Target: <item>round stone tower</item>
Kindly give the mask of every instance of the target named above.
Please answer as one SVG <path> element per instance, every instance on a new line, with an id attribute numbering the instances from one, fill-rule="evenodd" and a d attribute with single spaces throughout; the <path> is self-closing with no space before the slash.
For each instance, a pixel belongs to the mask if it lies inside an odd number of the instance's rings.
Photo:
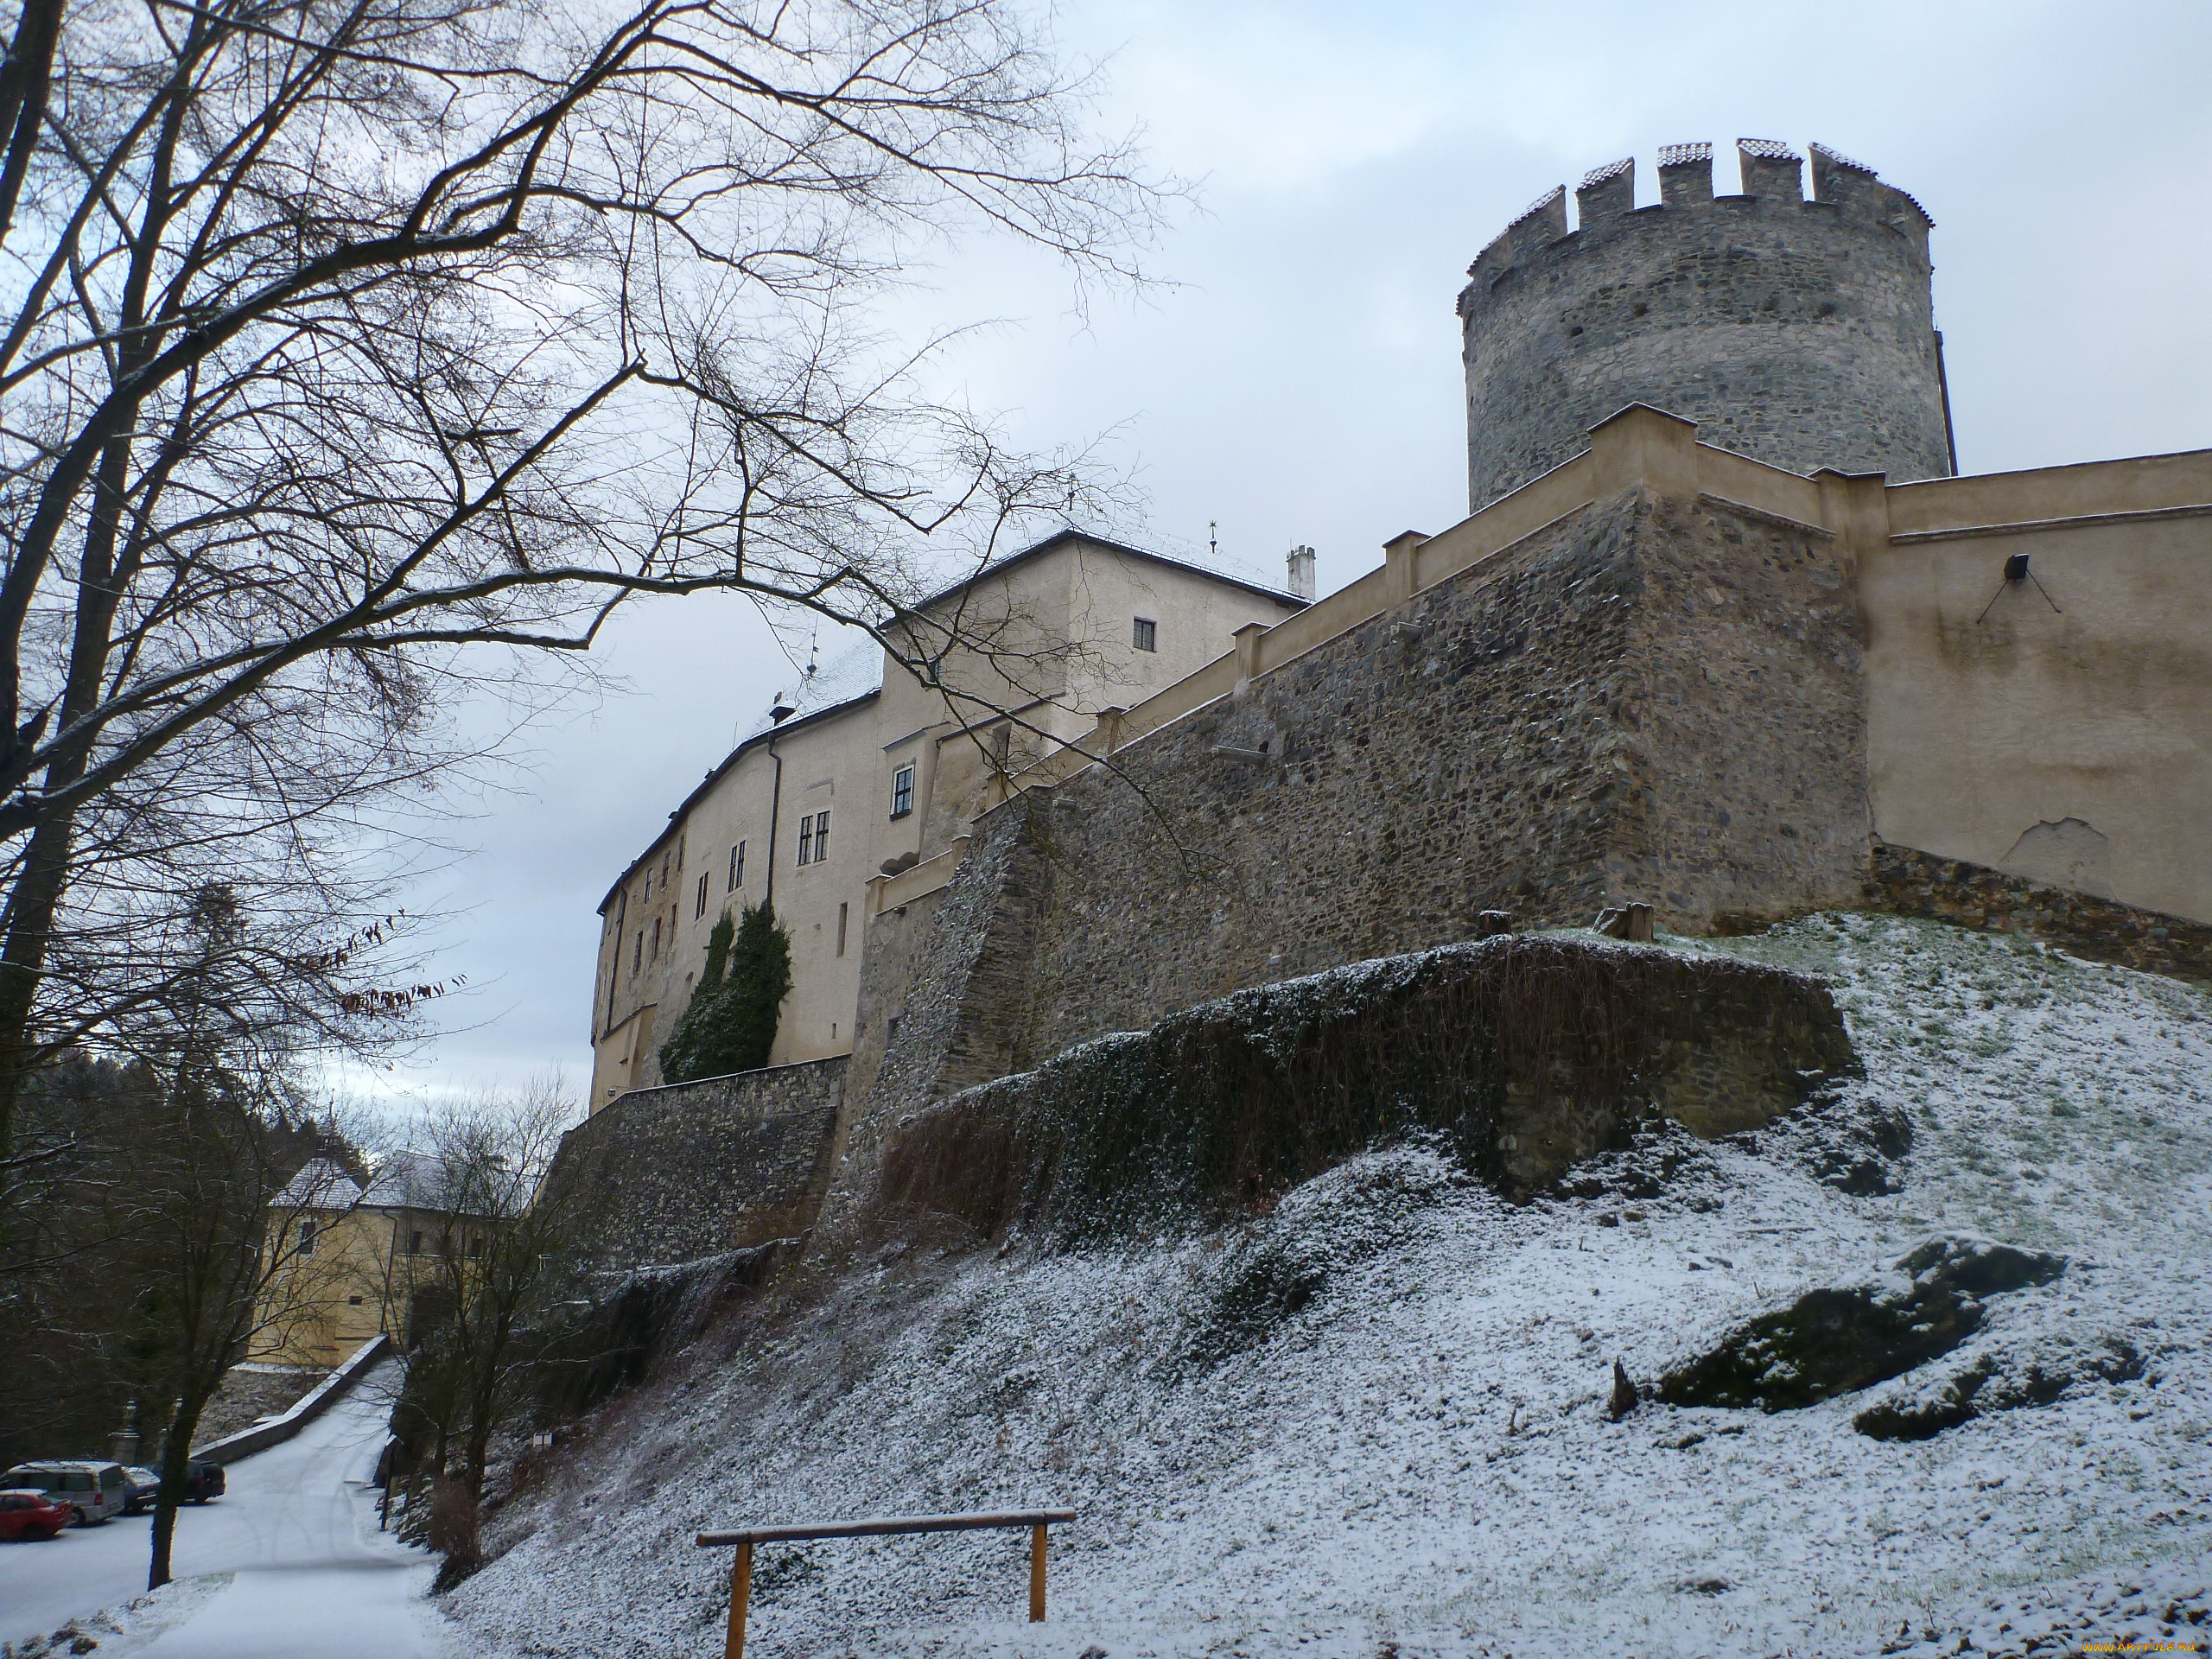
<path id="1" fill-rule="evenodd" d="M 1698 440 L 1796 471 L 1887 472 L 1897 481 L 1950 475 L 1955 470 L 1939 339 L 1934 327 L 1928 238 L 1932 222 L 1911 197 L 1824 146 L 1812 146 L 1813 200 L 1803 195 L 1802 158 L 1783 143 L 1739 140 L 1744 194 L 1714 196 L 1710 144 L 1671 145 L 1659 154 L 1660 205 L 1636 208 L 1633 158 L 1592 171 L 1576 191 L 1580 227 L 1567 230 L 1563 188 L 1543 197 L 1481 253 L 1459 297 L 1468 402 L 1471 507 L 1477 509 L 1586 448 L 1588 429 L 1626 405 L 1641 402 L 1699 423 Z"/>

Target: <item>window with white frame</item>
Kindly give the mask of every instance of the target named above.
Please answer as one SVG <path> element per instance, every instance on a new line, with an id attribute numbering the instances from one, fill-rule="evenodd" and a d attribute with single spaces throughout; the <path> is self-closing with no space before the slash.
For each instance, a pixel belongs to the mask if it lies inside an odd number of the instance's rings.
<path id="1" fill-rule="evenodd" d="M 319 1222 L 312 1218 L 302 1218 L 299 1224 L 297 1247 L 297 1254 L 302 1257 L 314 1255 L 319 1226 Z"/>
<path id="2" fill-rule="evenodd" d="M 709 902 L 709 874 L 702 871 L 699 876 L 696 886 L 695 902 L 695 919 L 703 917 Z"/>
<path id="3" fill-rule="evenodd" d="M 728 878 L 728 891 L 735 891 L 743 883 L 746 845 L 741 840 L 730 849 Z"/>
<path id="4" fill-rule="evenodd" d="M 1156 651 L 1156 623 L 1154 620 L 1139 617 L 1133 620 L 1133 645 L 1135 649 L 1148 652 Z"/>
<path id="5" fill-rule="evenodd" d="M 897 768 L 894 772 L 892 785 L 890 818 L 896 819 L 909 815 L 913 808 L 915 767 L 911 762 Z"/>

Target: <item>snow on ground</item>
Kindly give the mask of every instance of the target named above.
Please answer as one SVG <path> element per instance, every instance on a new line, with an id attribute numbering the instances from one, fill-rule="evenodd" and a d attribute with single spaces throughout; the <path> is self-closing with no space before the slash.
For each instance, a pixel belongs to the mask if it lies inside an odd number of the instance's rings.
<path id="1" fill-rule="evenodd" d="M 18 1654 L 69 1653 L 86 1637 L 104 1655 L 142 1655 L 147 1659 L 427 1659 L 445 1653 L 446 1624 L 425 1598 L 435 1560 L 376 1530 L 372 1471 L 387 1431 L 397 1368 L 381 1366 L 293 1439 L 229 1466 L 226 1496 L 179 1514 L 172 1585 L 145 1597 L 149 1518 L 125 1517 L 93 1529 L 71 1529 L 52 1541 L 0 1548 L 0 1637 Z"/>
<path id="2" fill-rule="evenodd" d="M 711 1337 L 671 1379 L 610 1407 L 561 1478 L 502 1515 L 490 1542 L 510 1551 L 449 1599 L 476 1643 L 519 1656 L 712 1652 L 726 1609 L 728 1553 L 693 1548 L 697 1527 L 1067 1502 L 1084 1519 L 1054 1533 L 1050 1621 L 1023 1623 L 1025 1540 L 1012 1532 L 761 1547 L 749 1645 L 753 1654 L 1082 1656 L 1859 1655 L 2110 1637 L 2203 1638 L 2202 1554 L 2212 1544 L 2212 998 L 2202 990 L 1931 925 L 1858 917 L 1814 918 L 1751 940 L 1673 943 L 1823 974 L 1833 981 L 1869 1071 L 1857 1094 L 1904 1108 L 1917 1135 L 1899 1192 L 1847 1198 L 1779 1152 L 1718 1144 L 1696 1153 L 1659 1196 L 1505 1205 L 1417 1146 L 1370 1154 L 1288 1195 L 1272 1217 L 1225 1235 L 1087 1253 L 887 1257 L 817 1285 L 789 1314 Z M 1991 1298 L 1986 1325 L 1945 1359 L 1865 1393 L 1783 1414 L 1643 1406 L 1618 1423 L 1605 1410 L 1615 1357 L 1643 1381 L 1811 1287 L 1862 1281 L 1934 1232 L 1971 1232 L 2069 1256 L 2055 1282 Z M 2015 1369 L 2126 1351 L 2141 1360 L 2133 1381 L 2077 1380 L 2056 1402 L 1993 1412 L 1917 1443 L 1867 1439 L 1851 1418 L 1872 1401 L 1924 1399 L 1978 1360 Z"/>

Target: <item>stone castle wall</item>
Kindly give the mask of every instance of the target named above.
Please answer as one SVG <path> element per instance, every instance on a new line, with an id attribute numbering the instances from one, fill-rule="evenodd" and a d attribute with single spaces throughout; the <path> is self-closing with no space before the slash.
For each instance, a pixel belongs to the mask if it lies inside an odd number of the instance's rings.
<path id="1" fill-rule="evenodd" d="M 1909 196 L 1816 146 L 1813 156 L 1817 200 L 1804 200 L 1798 158 L 1747 142 L 1745 194 L 1715 198 L 1709 146 L 1678 146 L 1662 155 L 1662 205 L 1636 209 L 1632 162 L 1597 170 L 1578 192 L 1580 228 L 1568 232 L 1563 192 L 1553 192 L 1483 251 L 1460 297 L 1469 422 L 1471 505 L 1480 507 L 1584 449 L 1588 429 L 1624 406 L 1641 401 L 1699 422 L 1700 441 L 1794 470 L 1885 471 L 1896 480 L 1944 476 L 1953 472 L 1932 305 L 1927 216 Z"/>
<path id="2" fill-rule="evenodd" d="M 1484 912 L 1509 911 L 1521 925 L 1586 923 L 1605 905 L 1641 899 L 1675 930 L 1699 933 L 1856 899 L 1862 889 L 1866 836 L 1864 742 L 1852 599 L 1831 537 L 1710 503 L 1671 504 L 1641 491 L 1592 505 L 1460 580 L 1447 582 L 1116 756 L 1121 772 L 1091 770 L 1058 786 L 1036 817 L 1046 887 L 1029 976 L 1027 1060 L 1243 987 L 1480 936 Z"/>
<path id="3" fill-rule="evenodd" d="M 1869 904 L 1901 914 L 1922 916 L 1972 928 L 2024 937 L 2097 961 L 2171 976 L 2212 982 L 2212 925 L 2034 881 L 1993 869 L 1878 841 L 1872 850 Z"/>
<path id="4" fill-rule="evenodd" d="M 1708 498 L 1671 501 L 1639 487 L 1581 507 L 1477 565 L 1116 753 L 1111 764 L 1022 794 L 981 819 L 957 874 L 933 901 L 877 918 L 871 935 L 847 1147 L 833 1180 L 830 1214 L 851 1216 L 872 1185 L 880 1147 L 902 1119 L 969 1084 L 1030 1066 L 1077 1045 L 1251 986 L 1483 936 L 1497 910 L 1523 925 L 1586 922 L 1605 904 L 1642 899 L 1681 931 L 1752 925 L 1807 907 L 1856 903 L 1864 892 L 1866 813 L 1856 615 L 1843 557 L 1829 532 Z"/>
<path id="5" fill-rule="evenodd" d="M 686 1262 L 798 1233 L 812 1223 L 828 1174 L 849 1059 L 839 1057 L 626 1093 L 564 1136 L 548 1186 L 579 1204 L 588 1253 L 602 1267 L 624 1268 Z"/>

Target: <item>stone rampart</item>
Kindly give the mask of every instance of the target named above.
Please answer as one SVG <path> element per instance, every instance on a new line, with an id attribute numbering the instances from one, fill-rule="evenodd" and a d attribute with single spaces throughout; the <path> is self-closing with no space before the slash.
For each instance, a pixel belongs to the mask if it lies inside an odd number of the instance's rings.
<path id="1" fill-rule="evenodd" d="M 1783 145 L 1743 140 L 1745 194 L 1714 196 L 1710 145 L 1676 145 L 1661 154 L 1662 204 L 1636 209 L 1632 160 L 1595 170 L 1577 193 L 1580 227 L 1569 232 L 1563 190 L 1549 193 L 1482 252 L 1459 298 L 1468 403 L 1471 505 L 1478 507 L 1560 464 L 1585 447 L 1586 429 L 1624 406 L 1642 401 L 1699 421 L 1702 441 L 1794 470 L 1884 471 L 1900 480 L 1947 476 L 1953 469 L 1932 302 L 1927 216 L 1912 199 L 1833 152 L 1814 147 L 1815 200 L 1804 199 L 1800 157 Z"/>
<path id="2" fill-rule="evenodd" d="M 2085 893 L 2039 884 L 1998 870 L 1878 841 L 1873 847 L 1869 898 L 1873 906 L 1902 914 L 1922 916 L 1984 931 L 2010 933 L 2050 944 L 2083 957 L 2172 976 L 2212 981 L 2212 925 L 2139 908 Z"/>
<path id="3" fill-rule="evenodd" d="M 1069 1237 L 1135 1233 L 1244 1213 L 1372 1145 L 1411 1134 L 1440 1137 L 1478 1178 L 1515 1200 L 1534 1197 L 1580 1161 L 1621 1147 L 1654 1110 L 1707 1140 L 1764 1127 L 1859 1069 L 1842 1020 L 1824 985 L 1771 968 L 1569 935 L 1501 937 L 1258 988 L 1179 1013 L 1150 1029 L 1081 1046 L 1028 1072 L 981 1085 L 900 1123 L 887 1147 L 874 1210 L 886 1227 L 950 1216 L 984 1237 L 1017 1222 Z"/>
<path id="4" fill-rule="evenodd" d="M 565 1136 L 548 1183 L 580 1204 L 589 1255 L 603 1268 L 631 1268 L 687 1262 L 793 1234 L 811 1224 L 827 1178 L 849 1062 L 843 1056 L 625 1093 Z"/>
<path id="5" fill-rule="evenodd" d="M 1507 911 L 1525 925 L 1585 922 L 1606 904 L 1646 899 L 1672 929 L 1702 933 L 1857 898 L 1865 849 L 1864 751 L 1851 594 L 1831 537 L 1707 500 L 1669 502 L 1637 491 L 1599 503 L 1203 710 L 1054 789 L 1033 817 L 1046 889 L 1033 967 L 1018 988 L 1031 1002 L 1025 1054 L 1033 1058 L 1247 986 L 1481 936 L 1484 912 Z"/>
<path id="6" fill-rule="evenodd" d="M 1628 422 L 1694 481 L 1662 493 L 1637 482 L 1578 508 L 1113 752 L 1111 761 L 1030 788 L 982 818 L 951 884 L 875 918 L 869 938 L 850 1116 L 829 1211 L 847 1217 L 872 1186 L 881 1145 L 900 1120 L 964 1087 L 1034 1065 L 1075 1045 L 1249 987 L 1484 936 L 1497 910 L 1526 925 L 1586 922 L 1606 904 L 1644 899 L 1677 931 L 1713 931 L 1860 899 L 1866 878 L 1866 766 L 1855 605 L 1837 534 L 1695 489 L 1699 456 L 1685 424 L 1645 410 Z"/>

